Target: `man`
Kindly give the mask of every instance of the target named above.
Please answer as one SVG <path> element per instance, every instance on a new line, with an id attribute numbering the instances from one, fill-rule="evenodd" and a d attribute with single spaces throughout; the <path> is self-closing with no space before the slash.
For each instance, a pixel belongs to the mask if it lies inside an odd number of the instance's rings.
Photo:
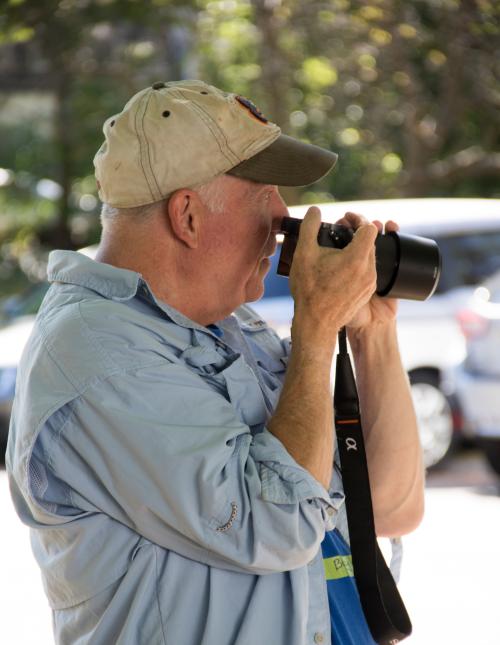
<path id="1" fill-rule="evenodd" d="M 303 185 L 318 180 L 335 164 L 335 154 L 286 137 L 248 101 L 194 80 L 177 83 L 157 83 L 136 95 L 104 125 L 105 141 L 94 161 L 103 210 L 103 232 L 96 262 L 77 253 L 56 251 L 51 255 L 48 272 L 51 285 L 20 367 L 8 452 L 11 489 L 20 517 L 32 528 L 32 542 L 53 612 L 56 643 L 209 645 L 250 644 L 299 645 L 330 642 L 330 617 L 321 547 L 326 531 L 342 530 L 347 549 L 342 489 L 337 473 L 332 479 L 334 448 L 330 371 L 338 330 L 347 324 L 357 370 L 378 535 L 399 536 L 419 524 L 423 505 L 423 474 L 415 419 L 407 379 L 399 359 L 395 330 L 395 303 L 375 298 L 374 241 L 378 227 L 351 213 L 341 221 L 357 229 L 353 241 L 342 251 L 318 247 L 316 239 L 320 221 L 319 208 L 310 208 L 303 223 L 290 277 L 295 309 L 290 342 L 283 342 L 243 303 L 260 298 L 282 218 L 288 213 L 275 185 Z M 333 622 L 335 639 L 358 645 L 372 642 L 351 588 L 352 602 Z"/>

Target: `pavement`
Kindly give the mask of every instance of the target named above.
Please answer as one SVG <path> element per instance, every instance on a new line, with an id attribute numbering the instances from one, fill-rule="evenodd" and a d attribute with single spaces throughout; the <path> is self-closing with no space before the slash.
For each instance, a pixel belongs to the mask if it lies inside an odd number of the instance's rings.
<path id="1" fill-rule="evenodd" d="M 490 470 L 480 453 L 468 452 L 454 458 L 446 467 L 427 475 L 426 510 L 423 522 L 415 532 L 404 538 L 404 554 L 402 574 L 399 589 L 411 617 L 414 629 L 412 636 L 405 641 L 409 645 L 500 645 L 499 600 L 500 574 L 500 493 L 499 480 Z"/>
<path id="2" fill-rule="evenodd" d="M 404 643 L 410 645 L 500 645 L 499 599 L 500 563 L 500 497 L 499 480 L 488 468 L 480 452 L 468 451 L 457 455 L 442 468 L 429 474 L 427 481 L 425 518 L 419 528 L 404 539 L 404 555 L 402 576 L 399 588 L 413 623 L 414 632 Z M 28 530 L 20 523 L 11 504 L 5 471 L 0 469 L 0 512 L 2 531 L 0 555 L 0 606 L 1 610 L 0 641 L 1 645 L 53 645 L 50 610 L 44 595 L 39 573 L 30 549 Z"/>

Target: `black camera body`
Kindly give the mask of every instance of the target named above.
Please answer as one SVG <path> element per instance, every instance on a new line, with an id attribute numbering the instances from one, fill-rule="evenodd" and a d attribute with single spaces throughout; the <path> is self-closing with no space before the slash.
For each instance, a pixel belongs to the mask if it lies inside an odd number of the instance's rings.
<path id="1" fill-rule="evenodd" d="M 376 293 L 380 296 L 417 300 L 425 300 L 433 294 L 437 286 L 441 270 L 441 254 L 436 241 L 426 238 L 392 232 L 379 234 L 375 241 L 377 284 Z M 284 217 L 281 224 L 281 231 L 284 235 L 277 273 L 284 276 L 289 274 L 302 220 L 296 218 Z M 350 243 L 355 233 L 352 229 L 339 225 L 322 222 L 318 234 L 318 242 L 320 246 L 343 249 Z"/>

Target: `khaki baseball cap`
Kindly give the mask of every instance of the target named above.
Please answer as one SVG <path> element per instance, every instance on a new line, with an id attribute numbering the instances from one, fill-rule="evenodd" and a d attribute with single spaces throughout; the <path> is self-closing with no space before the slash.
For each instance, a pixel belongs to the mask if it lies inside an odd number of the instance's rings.
<path id="1" fill-rule="evenodd" d="M 158 82 L 133 96 L 120 113 L 107 119 L 103 127 L 105 140 L 95 156 L 94 163 L 100 199 L 111 206 L 125 208 L 157 202 L 179 188 L 192 188 L 225 173 L 263 183 L 275 185 L 302 186 L 317 181 L 332 169 L 336 162 L 337 154 L 282 134 L 280 128 L 267 120 L 251 101 L 243 97 L 222 91 L 201 81 L 192 80 L 177 82 Z"/>

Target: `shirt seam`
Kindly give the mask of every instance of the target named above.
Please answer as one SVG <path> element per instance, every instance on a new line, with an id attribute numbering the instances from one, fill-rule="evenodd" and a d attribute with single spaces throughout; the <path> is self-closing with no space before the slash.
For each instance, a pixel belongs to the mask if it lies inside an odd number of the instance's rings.
<path id="1" fill-rule="evenodd" d="M 160 623 L 162 634 L 163 644 L 166 645 L 166 639 L 164 626 L 164 622 L 161 609 L 160 597 L 159 586 L 159 578 L 158 555 L 158 546 L 154 544 L 155 562 L 155 582 L 156 598 L 158 607 L 158 611 L 160 619 Z"/>
<path id="2" fill-rule="evenodd" d="M 42 343 L 48 354 L 68 383 L 73 387 L 77 394 L 82 394 L 87 388 L 87 382 L 91 382 L 96 379 L 97 375 L 90 376 L 82 383 L 78 384 L 73 377 L 57 358 L 55 353 L 53 344 L 49 337 L 44 320 L 42 317 L 39 321 Z M 95 337 L 83 315 L 80 307 L 81 303 L 78 303 L 77 308 L 78 314 L 77 319 L 82 323 L 81 330 L 91 344 L 97 346 L 92 348 L 98 353 L 99 349 L 106 358 L 115 368 L 106 370 L 108 374 L 112 374 L 121 369 L 112 359 Z M 100 355 L 98 359 L 100 362 Z"/>
<path id="3" fill-rule="evenodd" d="M 57 359 L 53 351 L 53 346 L 49 339 L 49 337 L 43 317 L 39 321 L 40 330 L 41 334 L 41 341 L 50 358 L 54 364 L 66 380 L 72 387 L 77 394 L 80 391 L 77 385 L 70 376 Z M 43 418 L 43 416 L 39 419 Z"/>
<path id="4" fill-rule="evenodd" d="M 96 346 L 105 357 L 115 368 L 115 369 L 119 368 L 118 364 L 116 363 L 98 339 L 92 330 L 88 322 L 85 317 L 84 313 L 82 309 L 82 303 L 81 300 L 78 304 L 78 310 L 80 318 L 83 324 L 87 339 L 89 340 L 89 342 L 95 343 Z"/>
<path id="5" fill-rule="evenodd" d="M 149 173 L 151 166 L 147 171 L 144 162 L 147 155 L 149 164 L 150 163 L 148 147 L 144 133 L 143 126 L 145 116 L 151 96 L 151 94 L 145 94 L 142 98 L 135 114 L 134 125 L 135 132 L 139 145 L 139 160 L 151 197 L 155 200 L 154 188 L 151 184 Z M 153 174 L 154 183 L 157 184 L 156 179 Z M 142 109 L 142 115 L 139 114 Z M 158 187 L 156 184 L 156 188 L 158 191 Z"/>
<path id="6" fill-rule="evenodd" d="M 54 468 L 53 455 L 55 446 L 59 444 L 63 430 L 64 430 L 74 415 L 76 404 L 77 398 L 71 400 L 59 409 L 61 410 L 67 405 L 73 405 L 69 411 L 67 416 L 64 420 L 60 427 L 56 430 L 55 435 L 55 440 L 51 444 L 51 449 L 47 453 L 47 462 L 52 471 L 55 472 Z M 74 505 L 71 493 L 71 488 L 69 488 L 69 498 Z M 43 429 L 43 425 L 37 435 L 37 441 Z M 32 444 L 35 445 L 36 441 Z"/>
<path id="7" fill-rule="evenodd" d="M 225 134 L 219 126 L 214 121 L 210 115 L 200 106 L 193 101 L 192 107 L 204 123 L 214 137 L 220 151 L 227 161 L 233 165 L 241 162 L 241 160 L 229 146 Z M 179 88 L 178 93 L 186 100 L 190 100 Z M 224 150 L 220 140 L 223 140 L 226 148 L 226 150 Z M 234 157 L 228 156 L 227 152 Z"/>

